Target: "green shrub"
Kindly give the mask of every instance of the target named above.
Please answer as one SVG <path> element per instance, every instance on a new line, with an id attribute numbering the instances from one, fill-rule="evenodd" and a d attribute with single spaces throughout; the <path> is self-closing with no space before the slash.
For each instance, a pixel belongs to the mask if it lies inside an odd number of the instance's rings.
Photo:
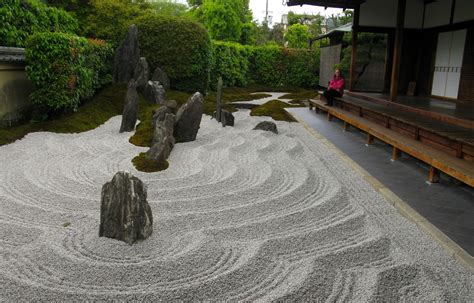
<path id="1" fill-rule="evenodd" d="M 288 86 L 311 87 L 315 86 L 318 82 L 319 68 L 319 50 L 313 51 L 302 49 L 289 49 L 271 45 L 265 46 L 255 47 L 251 59 L 251 74 L 255 82 L 271 86 Z"/>
<path id="2" fill-rule="evenodd" d="M 77 31 L 78 27 L 78 22 L 68 13 L 61 9 L 50 7 L 38 0 L 2 0 L 0 7 L 0 45 L 18 47 L 25 47 L 27 38 L 32 34 L 38 32 L 62 32 L 73 33 Z"/>
<path id="3" fill-rule="evenodd" d="M 26 53 L 26 59 L 28 63 L 26 69 L 28 77 L 37 88 L 30 96 L 32 102 L 36 107 L 45 112 L 68 110 L 75 111 L 82 100 L 90 98 L 98 88 L 109 82 L 111 77 L 108 73 L 113 49 L 105 43 L 87 39 L 66 33 L 49 33 L 45 32 L 31 35 L 27 42 Z"/>
<path id="4" fill-rule="evenodd" d="M 146 57 L 152 71 L 158 66 L 165 71 L 170 79 L 171 87 L 180 90 L 192 92 L 198 91 L 205 92 L 208 86 L 211 57 L 211 44 L 209 36 L 205 28 L 200 24 L 185 18 L 146 15 L 137 19 L 135 23 L 138 27 L 141 56 Z"/>
<path id="5" fill-rule="evenodd" d="M 237 43 L 228 42 L 212 41 L 213 53 L 211 65 L 210 81 L 214 89 L 217 85 L 218 76 L 222 76 L 224 85 L 229 86 L 235 86 L 242 87 L 247 85 L 249 76 L 249 55 L 251 52 L 251 48 Z"/>

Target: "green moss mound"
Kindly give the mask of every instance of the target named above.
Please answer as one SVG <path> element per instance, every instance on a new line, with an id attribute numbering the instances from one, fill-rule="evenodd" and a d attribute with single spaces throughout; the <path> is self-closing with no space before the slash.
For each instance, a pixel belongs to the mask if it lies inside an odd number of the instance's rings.
<path id="1" fill-rule="evenodd" d="M 208 87 L 210 66 L 211 64 L 211 43 L 210 38 L 205 28 L 200 24 L 190 19 L 165 16 L 146 15 L 135 20 L 137 25 L 141 56 L 146 57 L 152 71 L 157 67 L 159 67 L 166 72 L 170 79 L 171 87 L 175 89 L 191 92 L 199 91 L 205 93 Z"/>
<path id="2" fill-rule="evenodd" d="M 104 123 L 113 116 L 120 115 L 123 109 L 123 102 L 127 89 L 125 85 L 112 85 L 104 89 L 89 101 L 80 107 L 77 112 L 69 114 L 62 115 L 54 120 L 37 123 L 32 123 L 21 125 L 14 127 L 4 127 L 0 128 L 0 145 L 8 144 L 24 137 L 26 134 L 39 131 L 48 131 L 58 133 L 78 133 L 91 130 Z"/>
<path id="3" fill-rule="evenodd" d="M 161 171 L 167 169 L 169 166 L 169 162 L 165 161 L 161 163 L 157 163 L 154 161 L 150 160 L 146 158 L 145 153 L 140 153 L 139 155 L 132 159 L 132 162 L 137 170 L 148 173 Z"/>
<path id="4" fill-rule="evenodd" d="M 268 116 L 275 120 L 279 121 L 296 122 L 284 109 L 290 107 L 303 107 L 300 105 L 291 105 L 286 103 L 279 100 L 273 100 L 252 109 L 250 115 L 253 116 Z"/>

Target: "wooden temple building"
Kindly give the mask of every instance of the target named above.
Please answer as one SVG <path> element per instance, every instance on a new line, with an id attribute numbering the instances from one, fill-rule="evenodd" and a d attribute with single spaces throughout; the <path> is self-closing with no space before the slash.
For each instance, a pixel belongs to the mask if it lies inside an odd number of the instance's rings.
<path id="1" fill-rule="evenodd" d="M 346 79 L 346 90 L 343 97 L 338 99 L 338 107 L 326 107 L 321 100 L 311 100 L 310 106 L 328 113 L 328 119 L 336 117 L 344 121 L 345 128 L 351 125 L 367 132 L 367 144 L 373 143 L 374 137 L 392 145 L 392 160 L 396 160 L 402 151 L 430 165 L 428 182 L 438 182 L 440 171 L 474 188 L 474 0 L 287 0 L 287 6 L 301 5 L 305 4 L 354 10 L 352 29 L 352 41 L 350 73 Z M 379 92 L 356 91 L 358 34 L 363 32 L 372 33 L 382 33 L 387 35 L 387 44 L 383 74 L 383 89 Z"/>

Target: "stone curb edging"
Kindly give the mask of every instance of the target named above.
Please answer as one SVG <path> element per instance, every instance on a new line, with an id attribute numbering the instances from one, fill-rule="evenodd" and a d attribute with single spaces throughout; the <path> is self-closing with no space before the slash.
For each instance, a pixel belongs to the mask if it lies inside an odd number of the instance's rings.
<path id="1" fill-rule="evenodd" d="M 433 239 L 438 242 L 445 251 L 456 259 L 459 263 L 472 272 L 474 272 L 474 257 L 472 256 L 435 226 L 384 185 L 337 147 L 330 141 L 306 123 L 303 119 L 299 118 L 296 114 L 292 113 L 285 108 L 285 111 L 309 131 L 310 134 L 315 137 L 336 152 L 340 158 L 344 160 L 348 164 L 382 195 L 383 195 L 388 202 L 395 207 L 400 214 L 414 223 L 418 226 Z"/>

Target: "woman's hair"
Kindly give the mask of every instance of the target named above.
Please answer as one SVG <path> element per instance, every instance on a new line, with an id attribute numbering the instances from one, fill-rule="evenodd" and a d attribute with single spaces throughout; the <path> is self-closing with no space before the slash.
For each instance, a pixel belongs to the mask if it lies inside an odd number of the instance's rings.
<path id="1" fill-rule="evenodd" d="M 335 71 L 339 70 L 338 71 L 340 72 L 340 76 L 341 78 L 345 78 L 343 74 L 341 69 L 339 68 L 335 68 Z M 335 78 L 335 74 L 334 72 L 334 76 Z"/>

